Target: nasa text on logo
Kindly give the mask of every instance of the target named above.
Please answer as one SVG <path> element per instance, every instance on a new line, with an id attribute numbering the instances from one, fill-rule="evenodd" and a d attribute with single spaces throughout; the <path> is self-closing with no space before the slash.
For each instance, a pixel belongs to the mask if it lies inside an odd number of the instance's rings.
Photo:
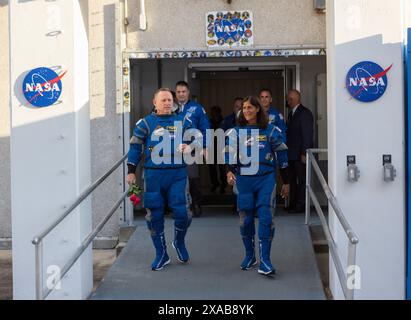
<path id="1" fill-rule="evenodd" d="M 66 71 L 59 75 L 56 72 L 49 68 L 44 67 L 40 67 L 30 71 L 25 77 L 23 81 L 23 93 L 27 101 L 26 106 L 30 104 L 36 107 L 47 107 L 52 105 L 57 102 L 61 94 L 62 90 L 62 84 L 61 80 L 67 71 Z"/>
<path id="2" fill-rule="evenodd" d="M 379 65 L 370 61 L 364 61 L 356 64 L 350 69 L 346 77 L 346 87 L 352 97 L 357 100 L 363 102 L 371 102 L 380 98 L 386 91 L 388 84 L 387 72 L 392 68 L 392 63 L 388 68 L 384 69 Z"/>

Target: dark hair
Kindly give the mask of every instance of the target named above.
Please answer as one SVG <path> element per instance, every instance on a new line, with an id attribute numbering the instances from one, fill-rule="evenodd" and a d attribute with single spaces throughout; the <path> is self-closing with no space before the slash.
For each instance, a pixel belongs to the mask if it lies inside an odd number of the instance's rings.
<path id="1" fill-rule="evenodd" d="M 257 125 L 261 128 L 266 128 L 268 125 L 268 119 L 266 114 L 262 107 L 260 101 L 257 97 L 253 96 L 247 96 L 243 101 L 243 105 L 245 102 L 249 102 L 252 105 L 258 108 L 259 108 L 259 110 L 257 114 Z M 248 124 L 247 121 L 244 116 L 243 111 L 241 108 L 238 118 L 238 122 L 239 126 L 245 126 Z"/>
<path id="2" fill-rule="evenodd" d="M 260 96 L 261 94 L 261 93 L 265 91 L 270 93 L 271 98 L 273 95 L 272 96 L 272 91 L 268 88 L 262 88 L 259 93 Z"/>
<path id="3" fill-rule="evenodd" d="M 221 113 L 221 107 L 217 105 L 215 105 L 211 107 L 210 110 L 211 112 L 215 111 Z"/>
<path id="4" fill-rule="evenodd" d="M 237 97 L 235 98 L 234 98 L 233 102 L 237 102 L 235 101 L 239 100 L 243 101 L 243 98 L 241 97 Z"/>
<path id="5" fill-rule="evenodd" d="M 176 83 L 176 87 L 179 86 L 183 86 L 187 88 L 188 90 L 189 88 L 189 86 L 187 82 L 185 81 L 181 81 L 183 80 L 179 81 Z"/>

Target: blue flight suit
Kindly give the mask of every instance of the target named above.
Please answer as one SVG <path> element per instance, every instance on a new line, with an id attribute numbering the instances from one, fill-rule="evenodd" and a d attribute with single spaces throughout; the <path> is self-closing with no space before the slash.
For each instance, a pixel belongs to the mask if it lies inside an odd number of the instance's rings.
<path id="1" fill-rule="evenodd" d="M 246 256 L 241 265 L 242 270 L 247 270 L 257 263 L 255 256 L 254 245 L 255 226 L 254 221 L 254 212 L 256 209 L 259 219 L 259 225 L 258 229 L 260 256 L 260 264 L 258 272 L 266 275 L 276 273 L 270 261 L 271 244 L 275 229 L 273 219 L 276 202 L 276 167 L 278 162 L 284 181 L 289 178 L 281 171 L 288 168 L 287 153 L 282 152 L 287 149 L 282 131 L 270 123 L 266 128 L 260 128 L 254 124 L 242 127 L 235 127 L 227 133 L 226 162 L 236 177 L 236 184 L 238 191 L 237 204 L 240 216 L 240 229 L 246 251 Z M 258 171 L 252 175 L 248 175 L 245 170 L 251 168 L 250 164 L 241 163 L 245 156 L 252 156 L 251 148 L 256 145 L 258 149 L 258 158 L 251 158 L 251 162 L 258 167 Z M 280 158 L 277 153 L 282 155 Z"/>
<path id="2" fill-rule="evenodd" d="M 178 114 L 192 121 L 193 126 L 199 130 L 200 130 L 203 136 L 203 144 L 206 148 L 211 141 L 207 141 L 206 130 L 210 128 L 210 123 L 207 115 L 204 109 L 201 105 L 194 101 L 188 100 L 181 109 L 177 111 Z"/>
<path id="3" fill-rule="evenodd" d="M 287 127 L 283 116 L 278 110 L 271 106 L 270 105 L 268 112 L 269 124 L 272 124 L 278 127 L 282 132 L 284 139 L 285 139 L 284 142 L 286 142 L 286 135 Z"/>
<path id="4" fill-rule="evenodd" d="M 203 137 L 203 146 L 208 147 L 211 142 L 211 136 L 207 138 L 206 131 L 208 129 L 210 129 L 210 123 L 207 115 L 204 109 L 201 105 L 194 101 L 188 100 L 177 112 L 178 114 L 191 120 L 194 127 L 198 129 L 202 133 Z M 198 167 L 195 163 L 187 167 L 190 187 L 190 193 L 192 198 L 193 212 L 195 216 L 199 216 L 202 212 L 201 207 L 202 196 L 200 186 L 200 180 L 199 176 Z"/>
<path id="5" fill-rule="evenodd" d="M 270 105 L 268 112 L 268 116 L 269 124 L 271 124 L 278 127 L 281 131 L 283 137 L 284 143 L 286 143 L 287 137 L 287 126 L 284 119 L 283 115 L 275 108 L 271 106 Z M 287 149 L 282 151 L 278 151 L 276 155 L 279 163 L 283 163 L 286 162 L 288 163 L 288 153 Z"/>
<path id="6" fill-rule="evenodd" d="M 172 210 L 175 221 L 175 238 L 172 244 L 177 251 L 178 259 L 182 262 L 186 262 L 190 259 L 184 243 L 185 234 L 191 222 L 191 212 L 189 208 L 190 201 L 188 191 L 187 170 L 181 154 L 177 150 L 179 144 L 183 143 L 182 138 L 184 132 L 194 127 L 191 120 L 175 114 L 167 115 L 159 115 L 152 113 L 137 122 L 130 143 L 130 149 L 128 155 L 128 161 L 129 173 L 133 173 L 144 155 L 144 190 L 143 205 L 147 212 L 146 219 L 157 255 L 152 264 L 152 270 L 160 270 L 170 262 L 166 249 L 164 234 L 164 204 L 166 200 Z M 167 139 L 169 148 L 160 148 L 160 143 Z M 182 124 L 180 129 L 176 126 L 176 122 Z"/>

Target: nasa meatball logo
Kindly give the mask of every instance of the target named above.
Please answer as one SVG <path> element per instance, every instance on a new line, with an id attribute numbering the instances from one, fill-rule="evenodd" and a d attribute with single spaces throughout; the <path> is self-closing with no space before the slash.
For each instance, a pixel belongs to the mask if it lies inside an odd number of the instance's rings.
<path id="1" fill-rule="evenodd" d="M 67 71 L 66 71 L 59 75 L 56 72 L 49 68 L 44 67 L 40 67 L 32 70 L 26 75 L 23 81 L 23 93 L 27 101 L 26 106 L 30 104 L 31 105 L 37 107 L 47 107 L 52 105 L 56 103 L 60 96 L 62 92 L 62 83 L 61 79 L 63 78 Z"/>
<path id="2" fill-rule="evenodd" d="M 375 101 L 383 96 L 388 86 L 388 79 L 387 74 L 391 68 L 392 64 L 386 69 L 375 63 L 370 61 L 363 61 L 353 66 L 349 71 L 346 77 L 346 87 L 352 97 L 357 100 L 363 102 L 370 102 Z"/>

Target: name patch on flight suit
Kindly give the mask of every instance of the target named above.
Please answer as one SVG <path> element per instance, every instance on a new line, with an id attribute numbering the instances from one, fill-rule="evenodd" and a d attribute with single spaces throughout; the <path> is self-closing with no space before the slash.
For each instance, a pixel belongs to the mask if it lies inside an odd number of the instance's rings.
<path id="1" fill-rule="evenodd" d="M 267 136 L 265 135 L 259 135 L 257 138 L 257 142 L 259 142 L 259 149 L 264 149 L 265 147 L 265 142 L 267 142 Z"/>

